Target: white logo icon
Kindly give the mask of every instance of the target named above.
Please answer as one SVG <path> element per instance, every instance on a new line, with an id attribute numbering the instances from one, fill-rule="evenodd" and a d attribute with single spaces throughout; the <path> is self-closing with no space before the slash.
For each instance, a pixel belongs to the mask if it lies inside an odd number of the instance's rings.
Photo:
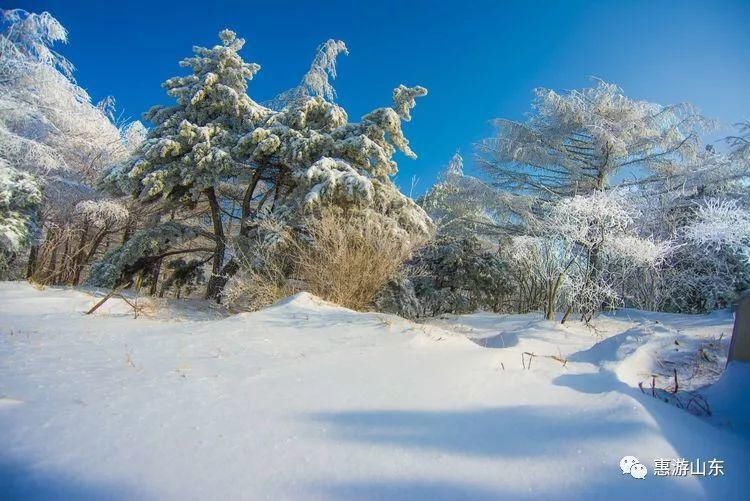
<path id="1" fill-rule="evenodd" d="M 647 470 L 646 466 L 640 463 L 635 463 L 631 468 L 630 472 L 631 476 L 637 479 L 645 479 L 647 474 Z"/>
<path id="2" fill-rule="evenodd" d="M 647 469 L 645 465 L 641 464 L 637 458 L 633 456 L 624 456 L 620 461 L 620 467 L 623 474 L 629 474 L 633 477 L 637 479 L 644 479 L 647 474 Z"/>

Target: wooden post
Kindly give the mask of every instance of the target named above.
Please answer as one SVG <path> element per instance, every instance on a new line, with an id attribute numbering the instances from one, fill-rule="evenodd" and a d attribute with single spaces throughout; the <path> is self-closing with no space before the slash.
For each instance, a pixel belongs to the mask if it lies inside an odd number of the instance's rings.
<path id="1" fill-rule="evenodd" d="M 736 307 L 734 325 L 727 363 L 735 360 L 743 362 L 750 362 L 750 292 L 746 292 L 739 299 Z"/>

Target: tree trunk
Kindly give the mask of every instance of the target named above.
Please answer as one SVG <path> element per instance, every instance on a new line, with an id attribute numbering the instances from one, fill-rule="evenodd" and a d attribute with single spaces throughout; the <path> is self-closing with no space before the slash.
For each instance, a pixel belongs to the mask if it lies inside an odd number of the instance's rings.
<path id="1" fill-rule="evenodd" d="M 86 222 L 83 227 L 81 235 L 75 257 L 75 268 L 73 280 L 73 285 L 76 286 L 79 284 L 82 270 L 85 264 L 86 257 L 85 254 L 85 247 L 87 239 L 89 226 L 88 222 Z"/>
<path id="2" fill-rule="evenodd" d="M 69 234 L 64 240 L 64 245 L 59 270 L 54 277 L 52 283 L 56 285 L 60 285 L 65 281 L 69 265 L 69 249 L 71 237 Z"/>
<path id="3" fill-rule="evenodd" d="M 206 299 L 214 299 L 219 303 L 219 297 L 223 286 L 221 273 L 225 252 L 226 245 L 221 216 L 220 206 L 213 188 L 208 188 L 205 192 L 209 202 L 214 230 L 216 240 L 212 266 L 212 274 L 209 280 L 206 293 Z"/>
<path id="4" fill-rule="evenodd" d="M 555 300 L 553 288 L 553 283 L 551 279 L 548 279 L 547 288 L 547 301 L 545 307 L 545 318 L 548 320 L 554 320 L 554 306 Z"/>
<path id="5" fill-rule="evenodd" d="M 32 245 L 30 249 L 27 267 L 26 276 L 26 280 L 31 279 L 34 274 L 35 270 L 39 247 L 38 245 Z"/>
<path id="6" fill-rule="evenodd" d="M 250 207 L 253 196 L 261 178 L 262 171 L 261 167 L 257 167 L 250 184 L 244 194 L 242 203 L 241 212 L 240 231 L 240 235 L 246 236 L 248 232 L 248 227 L 247 225 L 250 214 Z"/>
<path id="7" fill-rule="evenodd" d="M 51 254 L 49 260 L 49 264 L 43 279 L 44 285 L 48 285 L 53 280 L 56 273 L 58 248 L 57 244 L 52 245 L 52 249 Z M 47 238 L 47 242 L 54 243 L 53 235 L 54 237 L 54 232 L 51 230 Z"/>
<path id="8" fill-rule="evenodd" d="M 160 275 L 163 258 L 160 258 L 154 265 L 152 273 L 151 282 L 149 293 L 150 296 L 155 296 L 157 292 L 158 283 Z"/>
<path id="9" fill-rule="evenodd" d="M 132 233 L 134 222 L 133 214 L 129 215 L 125 224 L 121 244 L 123 245 L 129 240 Z"/>
<path id="10" fill-rule="evenodd" d="M 559 274 L 553 282 L 550 278 L 548 281 L 548 293 L 546 309 L 546 320 L 554 320 L 555 310 L 555 306 L 558 294 L 562 281 L 563 275 Z"/>
<path id="11" fill-rule="evenodd" d="M 567 320 L 569 316 L 572 312 L 572 305 L 569 305 L 561 321 L 561 324 L 564 324 Z"/>

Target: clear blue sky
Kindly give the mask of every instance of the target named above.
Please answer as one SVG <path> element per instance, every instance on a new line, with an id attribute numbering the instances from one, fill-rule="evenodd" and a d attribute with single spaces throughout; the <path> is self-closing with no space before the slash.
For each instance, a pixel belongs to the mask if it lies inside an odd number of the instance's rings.
<path id="1" fill-rule="evenodd" d="M 494 117 L 520 119 L 528 112 L 532 89 L 541 86 L 564 90 L 586 86 L 591 75 L 620 84 L 629 96 L 663 103 L 691 101 L 709 116 L 730 124 L 750 116 L 750 0 L 701 2 L 685 0 L 661 1 L 462 1 L 458 2 L 390 0 L 323 2 L 284 0 L 205 1 L 21 0 L 14 4 L 1 0 L 2 5 L 34 11 L 50 10 L 70 31 L 70 43 L 60 50 L 77 66 L 77 80 L 97 99 L 113 94 L 121 112 L 134 119 L 154 104 L 170 102 L 159 85 L 167 78 L 183 73 L 177 62 L 190 54 L 192 45 L 215 45 L 219 29 L 229 27 L 248 40 L 242 56 L 263 66 L 250 87 L 250 96 L 260 102 L 296 84 L 307 68 L 317 45 L 328 38 L 344 39 L 351 53 L 339 61 L 338 100 L 354 120 L 373 108 L 389 104 L 392 89 L 400 83 L 427 86 L 430 95 L 420 100 L 405 131 L 420 159 L 413 161 L 399 157 L 399 185 L 407 191 L 413 174 L 420 178 L 416 192 L 424 191 L 457 148 L 469 162 L 473 143 L 492 132 L 487 122 Z"/>

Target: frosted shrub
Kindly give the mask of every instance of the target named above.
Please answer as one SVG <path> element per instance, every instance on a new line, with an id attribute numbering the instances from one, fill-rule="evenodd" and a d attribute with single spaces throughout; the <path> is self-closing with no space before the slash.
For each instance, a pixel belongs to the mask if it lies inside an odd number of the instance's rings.
<path id="1" fill-rule="evenodd" d="M 31 175 L 3 165 L 0 159 L 0 277 L 4 276 L 10 261 L 38 235 L 38 211 L 42 196 L 36 179 Z"/>
<path id="2" fill-rule="evenodd" d="M 703 201 L 695 211 L 695 218 L 693 222 L 684 228 L 685 238 L 701 247 L 711 250 L 718 250 L 722 248 L 746 254 L 750 248 L 750 211 L 740 205 L 737 200 L 711 198 Z"/>
<path id="3" fill-rule="evenodd" d="M 504 311 L 511 292 L 511 282 L 506 266 L 496 252 L 486 249 L 476 237 L 462 237 L 440 236 L 421 249 L 405 264 L 400 273 L 379 292 L 376 303 L 380 310 L 397 314 L 409 318 L 438 315 L 444 313 L 466 313 L 482 309 L 494 311 Z"/>
<path id="4" fill-rule="evenodd" d="M 731 306 L 740 292 L 750 287 L 750 212 L 738 200 L 726 198 L 707 198 L 688 208 L 686 221 L 677 231 L 677 242 L 673 253 L 668 258 L 663 275 L 665 298 L 662 307 L 673 312 L 701 313 Z"/>
<path id="5" fill-rule="evenodd" d="M 526 303 L 542 305 L 546 318 L 552 320 L 558 307 L 563 304 L 567 309 L 563 321 L 575 310 L 587 322 L 599 310 L 621 305 L 623 301 L 622 287 L 631 276 L 640 271 L 654 269 L 659 266 L 670 250 L 669 242 L 659 242 L 640 236 L 635 221 L 639 214 L 626 192 L 619 190 L 593 191 L 587 195 L 578 195 L 544 205 L 545 215 L 534 227 L 534 235 L 512 237 L 506 245 L 505 252 L 522 295 L 526 296 Z"/>
<path id="6" fill-rule="evenodd" d="M 669 257 L 663 273 L 665 296 L 661 309 L 668 311 L 687 313 L 706 313 L 713 310 L 732 306 L 739 292 L 750 288 L 750 265 L 744 256 L 725 248 L 709 250 L 691 243 L 682 242 Z"/>

